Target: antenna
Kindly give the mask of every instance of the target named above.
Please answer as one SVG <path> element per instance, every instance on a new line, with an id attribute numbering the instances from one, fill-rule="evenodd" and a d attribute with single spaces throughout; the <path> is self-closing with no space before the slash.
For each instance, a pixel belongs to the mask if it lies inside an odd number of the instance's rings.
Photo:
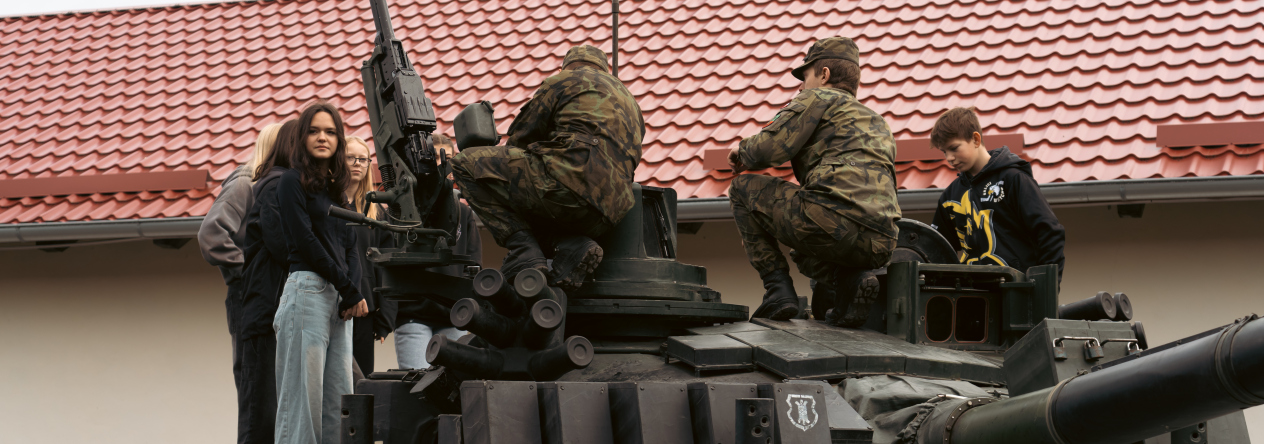
<path id="1" fill-rule="evenodd" d="M 613 12 L 612 16 L 613 18 L 613 34 L 612 57 L 612 71 L 614 76 L 618 79 L 618 45 L 619 47 L 618 30 L 619 0 L 612 0 Z"/>

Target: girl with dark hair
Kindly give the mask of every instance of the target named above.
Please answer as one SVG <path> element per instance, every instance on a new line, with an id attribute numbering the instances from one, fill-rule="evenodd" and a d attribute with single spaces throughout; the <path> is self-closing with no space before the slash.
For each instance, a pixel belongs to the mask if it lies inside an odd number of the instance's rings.
<path id="1" fill-rule="evenodd" d="M 321 101 L 308 106 L 298 120 L 301 139 L 290 147 L 290 168 L 277 179 L 277 198 L 281 227 L 288 249 L 288 273 L 273 324 L 277 343 L 276 363 L 277 401 L 275 440 L 276 444 L 297 443 L 336 444 L 340 438 L 340 412 L 341 396 L 352 392 L 351 318 L 367 315 L 367 305 L 357 286 L 361 276 L 351 230 L 343 221 L 327 216 L 331 205 L 347 206 L 344 191 L 349 183 L 343 125 L 338 112 L 331 104 Z"/>

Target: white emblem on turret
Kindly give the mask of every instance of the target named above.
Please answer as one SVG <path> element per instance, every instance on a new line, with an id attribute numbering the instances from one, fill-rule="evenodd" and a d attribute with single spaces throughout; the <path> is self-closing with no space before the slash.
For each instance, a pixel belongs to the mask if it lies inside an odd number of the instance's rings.
<path id="1" fill-rule="evenodd" d="M 787 415 L 790 422 L 798 428 L 804 431 L 808 430 L 815 426 L 818 421 L 819 417 L 815 409 L 815 399 L 810 395 L 788 394 L 786 400 L 788 406 Z"/>

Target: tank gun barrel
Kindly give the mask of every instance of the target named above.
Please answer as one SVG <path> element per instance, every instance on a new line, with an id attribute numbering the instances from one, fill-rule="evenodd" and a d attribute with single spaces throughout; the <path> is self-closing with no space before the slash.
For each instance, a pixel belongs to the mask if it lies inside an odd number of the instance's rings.
<path id="1" fill-rule="evenodd" d="M 1239 320 L 1214 334 L 1177 346 L 1123 359 L 1119 364 L 1065 380 L 1054 387 L 997 402 L 982 400 L 959 401 L 956 410 L 935 417 L 923 427 L 919 442 L 993 443 L 998 442 L 1102 444 L 1131 443 L 1264 403 L 1264 346 L 1264 322 L 1253 316 Z"/>

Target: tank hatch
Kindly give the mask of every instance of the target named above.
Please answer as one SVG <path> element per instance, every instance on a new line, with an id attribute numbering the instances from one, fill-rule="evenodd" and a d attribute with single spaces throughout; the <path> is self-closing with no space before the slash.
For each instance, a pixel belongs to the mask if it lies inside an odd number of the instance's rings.
<path id="1" fill-rule="evenodd" d="M 831 379 L 883 374 L 908 375 L 930 378 L 964 380 L 987 385 L 1002 385 L 1005 378 L 1001 364 L 983 355 L 963 351 L 915 345 L 881 333 L 866 330 L 841 328 L 810 320 L 773 321 L 764 319 L 757 319 L 750 323 L 738 323 L 710 328 L 696 328 L 689 331 L 703 334 L 669 337 L 664 351 L 670 359 L 678 360 L 694 369 L 696 373 L 741 368 L 759 367 L 787 379 Z"/>

